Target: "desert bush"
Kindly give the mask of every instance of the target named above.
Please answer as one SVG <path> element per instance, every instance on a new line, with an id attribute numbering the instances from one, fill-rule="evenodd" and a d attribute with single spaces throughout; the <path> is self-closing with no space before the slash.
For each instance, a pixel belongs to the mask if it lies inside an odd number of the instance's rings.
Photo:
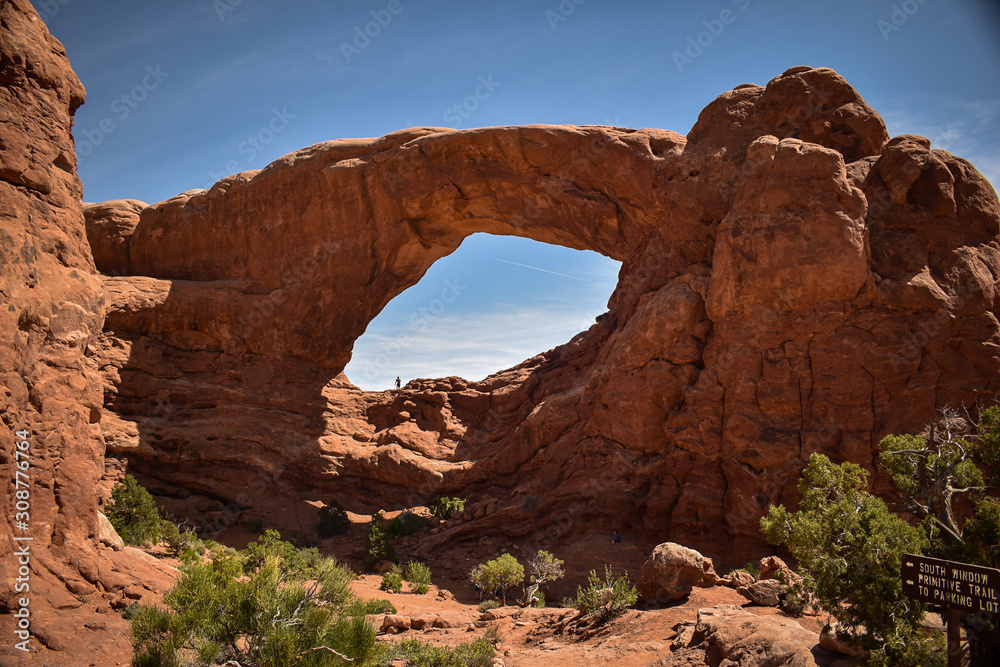
<path id="1" fill-rule="evenodd" d="M 464 511 L 466 500 L 458 497 L 453 497 L 435 496 L 429 508 L 433 515 L 441 519 L 447 520 L 453 512 L 460 512 Z"/>
<path id="2" fill-rule="evenodd" d="M 534 606 L 537 608 L 545 608 L 546 604 L 545 594 L 540 591 L 536 591 L 534 595 Z"/>
<path id="3" fill-rule="evenodd" d="M 928 438 L 914 435 L 889 435 L 880 442 L 880 462 L 892 475 L 893 481 L 904 501 L 898 508 L 923 519 L 922 526 L 930 542 L 928 554 L 937 557 L 993 567 L 1000 565 L 1000 503 L 986 495 L 987 483 L 1000 484 L 1000 409 L 995 406 L 984 410 L 974 431 L 968 425 L 967 417 L 951 409 L 943 409 L 928 427 Z M 972 506 L 972 516 L 962 524 L 956 505 L 961 498 Z"/>
<path id="4" fill-rule="evenodd" d="M 323 538 L 347 533 L 351 526 L 351 522 L 346 511 L 338 501 L 334 499 L 319 510 L 319 517 L 318 532 L 319 536 Z"/>
<path id="5" fill-rule="evenodd" d="M 570 596 L 566 596 L 561 599 L 559 603 L 560 608 L 574 609 L 578 608 L 578 598 Z"/>
<path id="6" fill-rule="evenodd" d="M 388 592 L 399 593 L 402 591 L 402 577 L 398 574 L 393 572 L 389 572 L 384 574 L 380 585 L 380 589 Z"/>
<path id="7" fill-rule="evenodd" d="M 325 559 L 316 548 L 297 548 L 292 544 L 282 539 L 278 531 L 269 529 L 254 542 L 249 543 L 242 553 L 242 558 L 246 574 L 259 569 L 269 557 L 277 557 L 283 564 L 284 568 L 302 578 L 309 578 L 314 574 L 316 569 Z"/>
<path id="8" fill-rule="evenodd" d="M 246 520 L 245 523 L 246 528 L 251 532 L 255 534 L 259 534 L 263 531 L 264 523 L 263 518 L 259 517 L 251 517 Z"/>
<path id="9" fill-rule="evenodd" d="M 344 608 L 344 614 L 348 616 L 361 616 L 388 613 L 389 614 L 394 614 L 398 611 L 390 601 L 379 598 L 373 598 L 369 600 L 363 600 L 359 598 L 353 598 Z"/>
<path id="10" fill-rule="evenodd" d="M 740 567 L 735 568 L 728 573 L 726 577 L 730 577 L 737 572 L 743 572 L 752 576 L 755 580 L 759 580 L 760 576 L 760 571 L 756 563 L 750 562 L 749 561 L 748 563 Z"/>
<path id="11" fill-rule="evenodd" d="M 406 567 L 405 579 L 415 586 L 414 592 L 421 594 L 425 593 L 429 590 L 429 586 L 432 582 L 430 568 L 424 563 L 417 561 L 410 561 Z"/>
<path id="12" fill-rule="evenodd" d="M 785 596 L 781 603 L 781 607 L 785 612 L 794 617 L 800 617 L 811 607 L 815 606 L 812 596 L 809 590 L 800 583 L 796 583 L 788 587 L 786 590 Z"/>
<path id="13" fill-rule="evenodd" d="M 524 579 L 524 568 L 511 554 L 503 554 L 497 558 L 477 566 L 470 571 L 470 578 L 474 585 L 478 586 L 483 593 L 493 595 L 499 591 L 502 602 L 506 606 L 506 593 L 511 587 L 519 585 Z"/>
<path id="14" fill-rule="evenodd" d="M 577 608 L 585 615 L 591 615 L 596 617 L 598 621 L 603 623 L 620 615 L 631 605 L 635 603 L 638 597 L 637 590 L 631 584 L 626 576 L 615 577 L 610 567 L 606 565 L 603 581 L 597 574 L 595 570 L 590 570 L 586 587 L 578 587 L 577 602 Z"/>
<path id="15" fill-rule="evenodd" d="M 500 606 L 499 601 L 494 599 L 490 599 L 481 602 L 478 606 L 478 612 L 483 613 L 489 610 L 495 609 Z"/>
<path id="16" fill-rule="evenodd" d="M 161 517 L 160 512 L 150 493 L 131 475 L 126 475 L 123 481 L 118 483 L 113 487 L 110 501 L 104 505 L 104 512 L 119 535 L 126 543 L 134 545 L 146 545 L 157 541 L 160 537 L 164 522 Z"/>
<path id="17" fill-rule="evenodd" d="M 504 637 L 501 630 L 498 626 L 491 626 L 485 630 L 483 639 L 488 642 L 493 646 L 496 647 L 503 642 Z"/>
<path id="18" fill-rule="evenodd" d="M 867 472 L 857 465 L 849 462 L 837 465 L 821 454 L 813 453 L 798 486 L 802 498 L 797 512 L 790 513 L 782 506 L 771 506 L 761 521 L 761 530 L 772 543 L 786 546 L 799 563 L 803 591 L 813 598 L 820 609 L 838 620 L 841 635 L 870 653 L 868 664 L 937 664 L 936 648 L 925 640 L 920 628 L 924 607 L 902 594 L 901 561 L 904 553 L 923 553 L 929 543 L 926 535 L 891 512 L 883 501 L 867 492 Z"/>
<path id="19" fill-rule="evenodd" d="M 167 520 L 162 520 L 160 524 L 160 540 L 166 545 L 169 552 L 175 556 L 181 556 L 189 550 L 196 549 L 199 542 L 197 535 L 192 531 L 180 531 L 176 524 Z"/>
<path id="20" fill-rule="evenodd" d="M 428 519 L 408 511 L 404 511 L 397 516 L 390 520 L 386 528 L 389 539 L 396 539 L 400 537 L 409 537 L 415 535 L 428 524 Z"/>
<path id="21" fill-rule="evenodd" d="M 386 662 L 397 659 L 404 659 L 413 667 L 491 667 L 496 653 L 492 644 L 483 637 L 472 642 L 462 644 L 452 649 L 447 647 L 433 645 L 429 643 L 414 639 L 405 640 L 394 645 L 389 651 L 385 657 Z"/>
<path id="22" fill-rule="evenodd" d="M 201 664 L 224 660 L 229 664 L 285 666 L 289 665 L 330 666 L 347 664 L 371 666 L 378 664 L 383 648 L 377 643 L 374 629 L 365 620 L 366 606 L 349 593 L 347 586 L 354 574 L 331 559 L 314 560 L 310 553 L 290 558 L 285 544 L 273 537 L 242 552 L 212 550 L 215 560 L 183 566 L 180 581 L 164 597 L 165 609 L 141 605 L 131 613 L 130 631 L 134 649 L 133 666 L 182 665 L 181 656 L 197 656 Z"/>
<path id="23" fill-rule="evenodd" d="M 531 585 L 526 592 L 523 604 L 526 606 L 534 604 L 535 606 L 544 607 L 544 595 L 538 590 L 542 584 L 562 578 L 564 574 L 563 561 L 555 557 L 547 551 L 538 550 L 529 562 L 530 576 Z M 537 604 L 540 599 L 541 604 Z"/>
<path id="24" fill-rule="evenodd" d="M 396 560 L 395 552 L 387 533 L 383 511 L 379 511 L 373 516 L 371 524 L 366 534 L 364 547 L 365 551 L 364 566 L 367 571 L 374 571 L 380 562 L 387 560 L 392 561 Z"/>

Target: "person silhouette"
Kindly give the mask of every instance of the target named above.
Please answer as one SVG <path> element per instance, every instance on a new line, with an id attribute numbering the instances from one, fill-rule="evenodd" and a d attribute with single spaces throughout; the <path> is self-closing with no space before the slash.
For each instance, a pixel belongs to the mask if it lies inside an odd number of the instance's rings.
<path id="1" fill-rule="evenodd" d="M 401 381 L 400 377 L 397 376 L 396 380 L 395 381 L 395 387 L 398 391 L 401 387 Z"/>

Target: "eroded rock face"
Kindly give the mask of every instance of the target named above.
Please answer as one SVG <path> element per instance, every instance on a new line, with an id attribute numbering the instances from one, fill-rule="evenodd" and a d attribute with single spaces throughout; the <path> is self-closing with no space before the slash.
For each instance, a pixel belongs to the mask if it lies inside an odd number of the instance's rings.
<path id="1" fill-rule="evenodd" d="M 168 573 L 99 544 L 98 482 L 104 470 L 104 442 L 99 426 L 102 410 L 102 379 L 86 348 L 102 331 L 106 304 L 101 279 L 94 266 L 86 239 L 71 127 L 73 113 L 84 101 L 85 91 L 69 65 L 62 45 L 48 34 L 41 19 L 26 1 L 10 0 L 0 5 L 0 106 L 4 120 L 0 125 L 0 386 L 0 476 L 6 489 L 0 514 L 0 661 L 5 665 L 46 664 L 49 650 L 60 651 L 50 664 L 89 665 L 109 644 L 120 641 L 128 625 L 111 607 L 131 585 L 138 597 L 171 581 Z M 15 611 L 28 599 L 31 638 L 15 636 Z M 29 510 L 18 515 L 17 502 L 28 502 Z M 23 640 L 29 654 L 15 647 Z M 14 537 L 31 537 L 31 541 L 14 541 Z M 23 473 L 16 487 L 15 472 Z M 14 444 L 27 441 L 27 450 Z M 17 464 L 29 461 L 27 471 Z"/>
<path id="2" fill-rule="evenodd" d="M 668 537 L 733 566 L 764 554 L 757 524 L 767 504 L 793 501 L 799 472 L 813 451 L 871 466 L 874 447 L 885 434 L 918 429 L 940 405 L 970 404 L 997 391 L 999 326 L 995 313 L 1000 207 L 991 186 L 967 163 L 914 136 L 889 139 L 880 118 L 839 75 L 828 69 L 793 68 L 765 86 L 743 85 L 710 103 L 687 138 L 667 131 L 537 125 L 469 130 L 414 128 L 373 140 L 338 140 L 302 149 L 267 166 L 145 208 L 123 201 L 88 209 L 91 233 L 110 228 L 129 258 L 102 249 L 110 274 L 129 266 L 132 275 L 104 277 L 109 304 L 104 336 L 95 344 L 105 377 L 107 445 L 179 512 L 214 506 L 212 528 L 232 521 L 245 507 L 264 507 L 280 521 L 315 521 L 304 501 L 337 497 L 356 512 L 422 505 L 438 492 L 491 500 L 493 511 L 425 538 L 428 551 L 494 532 L 542 549 L 621 528 L 646 552 Z M 571 342 L 478 383 L 452 378 L 413 381 L 400 392 L 362 393 L 341 374 L 355 340 L 384 305 L 475 231 L 514 235 L 603 253 L 623 262 L 608 312 Z"/>

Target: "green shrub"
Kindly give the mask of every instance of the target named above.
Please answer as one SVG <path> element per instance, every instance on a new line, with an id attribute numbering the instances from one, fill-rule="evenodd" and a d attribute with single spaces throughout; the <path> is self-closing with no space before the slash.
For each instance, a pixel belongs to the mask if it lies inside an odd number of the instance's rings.
<path id="1" fill-rule="evenodd" d="M 752 562 L 748 562 L 748 563 L 740 567 L 732 569 L 727 576 L 730 577 L 737 572 L 743 572 L 752 576 L 755 580 L 759 580 L 760 576 L 760 571 L 757 565 Z"/>
<path id="2" fill-rule="evenodd" d="M 867 492 L 867 472 L 854 463 L 833 464 L 826 456 L 813 453 L 798 486 L 802 498 L 797 511 L 791 514 L 782 506 L 771 506 L 761 521 L 761 529 L 770 542 L 786 546 L 798 562 L 804 590 L 815 599 L 820 609 L 838 619 L 840 632 L 851 642 L 872 653 L 870 661 L 888 660 L 892 664 L 913 664 L 904 656 L 926 651 L 916 664 L 933 664 L 934 648 L 921 639 L 922 605 L 902 594 L 901 560 L 904 553 L 920 554 L 930 545 L 927 536 L 892 513 L 883 501 Z"/>
<path id="3" fill-rule="evenodd" d="M 499 557 L 479 565 L 472 569 L 470 573 L 470 578 L 473 584 L 479 587 L 484 594 L 495 595 L 498 590 L 503 603 L 506 606 L 506 594 L 511 587 L 519 585 L 524 579 L 524 568 L 511 554 L 503 554 Z"/>
<path id="4" fill-rule="evenodd" d="M 130 631 L 134 648 L 133 666 L 181 665 L 181 655 L 196 655 L 202 663 L 210 663 L 222 656 L 239 664 L 283 666 L 288 665 L 330 666 L 346 664 L 337 654 L 350 658 L 350 664 L 370 667 L 379 664 L 383 648 L 377 643 L 374 630 L 363 618 L 367 607 L 348 592 L 347 586 L 354 574 L 331 559 L 314 560 L 310 553 L 289 557 L 282 542 L 272 538 L 242 552 L 212 549 L 216 560 L 183 566 L 179 583 L 163 597 L 167 609 L 141 605 L 131 613 Z M 300 563 L 311 563 L 306 569 Z"/>
<path id="5" fill-rule="evenodd" d="M 609 566 L 606 565 L 604 579 L 599 578 L 595 570 L 590 571 L 586 587 L 579 587 L 577 597 L 577 608 L 585 615 L 593 615 L 602 623 L 621 615 L 628 607 L 636 602 L 638 595 L 636 590 L 631 584 L 626 576 L 615 577 Z"/>
<path id="6" fill-rule="evenodd" d="M 249 543 L 242 553 L 242 557 L 246 574 L 259 569 L 269 557 L 277 557 L 282 563 L 284 568 L 302 578 L 310 578 L 315 572 L 316 567 L 325 560 L 316 548 L 299 549 L 289 542 L 282 540 L 279 531 L 269 529 L 254 542 Z"/>
<path id="7" fill-rule="evenodd" d="M 104 506 L 104 513 L 125 543 L 136 545 L 146 545 L 157 541 L 160 537 L 162 520 L 156 503 L 147 490 L 131 475 L 126 475 L 123 481 L 113 487 L 110 501 Z"/>
<path id="8" fill-rule="evenodd" d="M 368 600 L 363 600 L 359 598 L 355 598 L 344 607 L 344 615 L 352 616 L 361 616 L 387 613 L 388 614 L 394 614 L 398 611 L 390 601 L 379 598 L 375 598 Z"/>
<path id="9" fill-rule="evenodd" d="M 811 593 L 800 583 L 789 586 L 786 590 L 785 596 L 781 603 L 781 607 L 785 612 L 794 617 L 799 617 L 803 615 L 807 609 L 814 606 L 814 602 Z"/>
<path id="10" fill-rule="evenodd" d="M 578 608 L 578 600 L 576 597 L 566 596 L 561 599 L 559 603 L 559 607 L 562 608 L 574 609 Z"/>
<path id="11" fill-rule="evenodd" d="M 396 539 L 400 537 L 409 537 L 414 535 L 428 524 L 428 519 L 424 517 L 417 515 L 409 511 L 406 511 L 389 521 L 386 531 L 389 539 Z"/>
<path id="12" fill-rule="evenodd" d="M 426 564 L 416 561 L 411 561 L 407 564 L 405 577 L 407 581 L 415 585 L 414 592 L 420 594 L 428 593 L 429 587 L 432 582 L 432 577 L 430 569 Z"/>
<path id="13" fill-rule="evenodd" d="M 375 570 L 380 562 L 387 560 L 392 561 L 396 560 L 395 552 L 387 532 L 384 520 L 384 511 L 379 511 L 374 515 L 370 526 L 366 534 L 364 547 L 365 551 L 364 565 L 366 570 L 370 572 Z"/>
<path id="14" fill-rule="evenodd" d="M 492 646 L 496 647 L 503 642 L 504 637 L 499 627 L 497 626 L 490 626 L 484 633 L 483 640 L 489 642 Z"/>
<path id="15" fill-rule="evenodd" d="M 500 606 L 499 601 L 494 599 L 490 599 L 482 602 L 478 605 L 478 612 L 483 613 L 489 610 L 495 609 Z"/>
<path id="16" fill-rule="evenodd" d="M 447 520 L 453 512 L 464 512 L 466 500 L 458 497 L 453 497 L 435 496 L 429 508 L 433 515 L 441 519 Z"/>
<path id="17" fill-rule="evenodd" d="M 264 522 L 263 518 L 259 517 L 251 517 L 246 520 L 245 523 L 246 528 L 251 532 L 255 534 L 260 534 L 263 530 Z"/>
<path id="18" fill-rule="evenodd" d="M 491 667 L 496 653 L 492 644 L 483 637 L 472 642 L 462 644 L 452 649 L 446 647 L 434 645 L 414 639 L 405 640 L 394 645 L 384 659 L 386 663 L 392 660 L 405 659 L 413 667 Z"/>
<path id="19" fill-rule="evenodd" d="M 388 592 L 399 593 L 402 591 L 402 579 L 400 575 L 392 572 L 389 572 L 383 575 L 380 587 L 380 589 Z"/>
<path id="20" fill-rule="evenodd" d="M 323 538 L 347 533 L 351 526 L 351 522 L 346 511 L 338 501 L 334 499 L 330 503 L 319 510 L 319 517 L 318 532 L 319 536 Z"/>
<path id="21" fill-rule="evenodd" d="M 534 606 L 537 608 L 544 608 L 546 605 L 546 601 L 544 593 L 540 591 L 536 591 L 534 595 Z"/>
<path id="22" fill-rule="evenodd" d="M 162 520 L 160 524 L 160 540 L 165 543 L 170 553 L 175 556 L 180 556 L 190 549 L 195 547 L 199 541 L 197 535 L 192 531 L 181 532 L 173 522 L 166 520 Z"/>

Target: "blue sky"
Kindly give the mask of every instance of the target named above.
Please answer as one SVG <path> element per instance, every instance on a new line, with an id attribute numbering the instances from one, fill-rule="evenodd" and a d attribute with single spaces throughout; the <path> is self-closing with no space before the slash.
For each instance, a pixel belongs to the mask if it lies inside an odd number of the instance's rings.
<path id="1" fill-rule="evenodd" d="M 420 0 L 317 1 L 185 0 L 157 3 L 68 0 L 38 0 L 35 6 L 62 43 L 89 94 L 74 127 L 86 201 L 132 198 L 155 202 L 192 188 L 206 187 L 229 173 L 260 168 L 281 155 L 318 142 L 341 137 L 374 137 L 410 126 L 474 127 L 537 123 L 601 124 L 666 128 L 686 134 L 702 108 L 717 95 L 743 82 L 763 83 L 794 65 L 830 66 L 845 76 L 886 120 L 891 134 L 916 133 L 973 162 L 995 185 L 1000 182 L 1000 10 L 993 0 L 716 0 L 709 2 L 640 2 L 597 0 L 527 0 L 499 3 Z M 603 311 L 616 279 L 617 263 L 597 255 L 515 239 L 475 235 L 386 308 L 357 345 L 347 376 L 364 388 L 385 389 L 397 374 L 405 378 L 459 375 L 475 380 L 568 340 Z M 433 319 L 424 316 L 449 279 L 467 287 Z M 468 101 L 478 88 L 483 99 Z"/>

